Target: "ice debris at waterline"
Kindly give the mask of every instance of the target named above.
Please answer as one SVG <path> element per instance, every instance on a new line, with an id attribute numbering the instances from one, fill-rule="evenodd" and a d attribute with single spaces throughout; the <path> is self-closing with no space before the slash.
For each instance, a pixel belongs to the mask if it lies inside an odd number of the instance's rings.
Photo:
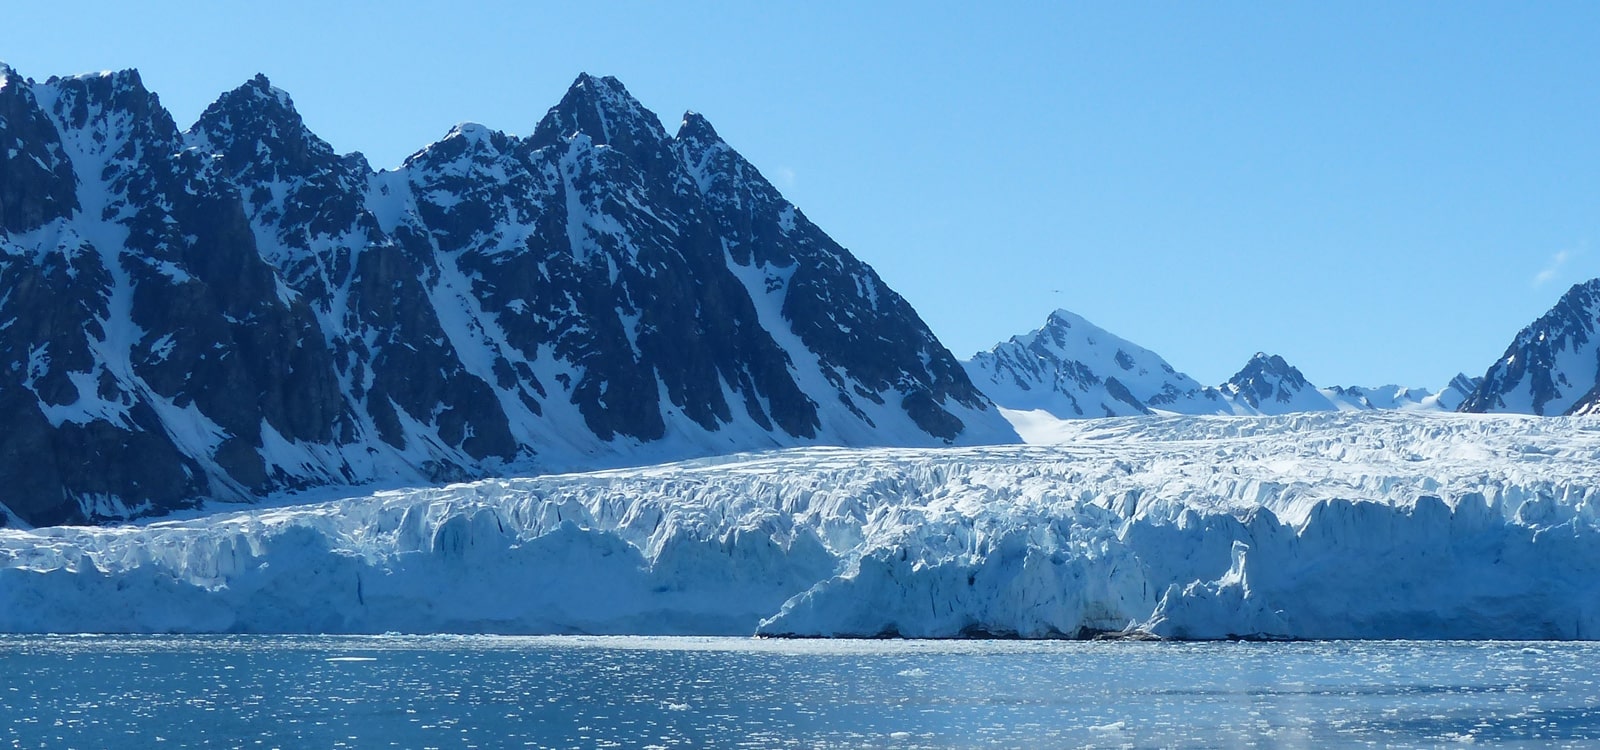
<path id="1" fill-rule="evenodd" d="M 797 449 L 643 468 L 386 492 L 321 504 L 253 510 L 137 526 L 0 531 L 0 631 L 637 633 L 945 637 L 969 635 L 1074 636 L 1107 631 L 1140 631 L 1173 638 L 1600 638 L 1600 539 L 1595 510 L 1600 419 L 1396 413 L 1329 413 L 1268 417 L 1147 417 L 1074 423 L 1058 445 L 931 449 Z"/>

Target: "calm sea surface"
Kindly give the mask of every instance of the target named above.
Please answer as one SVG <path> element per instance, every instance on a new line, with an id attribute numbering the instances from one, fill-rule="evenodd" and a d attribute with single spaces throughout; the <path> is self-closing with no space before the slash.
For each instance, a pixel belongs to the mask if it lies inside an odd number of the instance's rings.
<path id="1" fill-rule="evenodd" d="M 1433 746 L 1469 743 L 1538 747 L 1600 744 L 1600 646 L 1539 643 L 1348 643 L 1256 644 L 762 641 L 745 639 L 546 637 L 240 637 L 0 636 L 0 747 L 397 747 L 401 748 L 779 746 L 912 747 L 1160 747 Z"/>

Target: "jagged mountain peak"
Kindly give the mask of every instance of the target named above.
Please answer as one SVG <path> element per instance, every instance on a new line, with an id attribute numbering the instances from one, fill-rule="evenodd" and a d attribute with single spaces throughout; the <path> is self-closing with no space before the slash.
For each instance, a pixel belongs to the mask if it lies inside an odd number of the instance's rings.
<path id="1" fill-rule="evenodd" d="M 537 147 L 555 145 L 580 134 L 585 135 L 597 146 L 610 146 L 631 155 L 658 151 L 668 137 L 657 116 L 631 95 L 619 80 L 611 76 L 598 77 L 582 72 L 569 88 L 559 103 L 550 109 L 536 127 L 530 141 Z"/>
<path id="2" fill-rule="evenodd" d="M 373 174 L 359 157 L 340 157 L 306 129 L 288 96 L 261 75 L 220 97 L 185 138 L 132 72 L 23 84 L 0 93 L 0 142 L 21 141 L 14 159 L 0 150 L 0 218 L 0 264 L 19 292 L 1 299 L 0 408 L 0 505 L 30 525 L 157 514 L 204 499 L 244 499 L 287 489 L 400 478 L 422 483 L 509 472 L 565 470 L 795 445 L 917 445 L 1009 442 L 1017 438 L 911 308 L 871 270 L 802 216 L 725 143 L 675 142 L 615 79 L 581 75 L 535 136 L 523 141 L 474 123 L 460 125 L 395 171 Z M 31 232 L 59 220 L 61 232 Z M 696 191 L 690 170 L 708 177 Z"/>
<path id="3" fill-rule="evenodd" d="M 138 120 L 155 119 L 171 123 L 171 117 L 161 105 L 157 95 L 145 87 L 141 74 L 136 68 L 67 76 L 51 76 L 42 87 L 45 97 L 64 109 L 62 115 L 71 123 L 83 122 L 108 112 L 124 112 Z M 156 125 L 158 130 L 166 132 L 167 128 L 164 123 Z M 177 131 L 174 122 L 169 130 Z"/>
<path id="4" fill-rule="evenodd" d="M 79 145 L 96 155 L 92 158 L 109 157 L 121 161 L 131 160 L 143 153 L 169 155 L 182 149 L 181 136 L 178 126 L 155 93 L 146 88 L 138 70 L 129 69 L 65 77 L 52 77 L 42 84 L 28 83 L 40 106 L 51 114 L 64 139 L 72 132 L 82 133 L 87 140 Z M 144 167 L 166 172 L 175 167 L 174 159 L 149 159 Z"/>
<path id="5" fill-rule="evenodd" d="M 679 141 L 695 140 L 707 143 L 715 143 L 722 142 L 722 139 L 710 122 L 705 116 L 697 112 L 690 110 L 685 113 L 680 123 L 679 129 L 674 138 Z"/>
<path id="6" fill-rule="evenodd" d="M 1573 285 L 1550 310 L 1520 331 L 1502 355 L 1487 371 L 1478 387 L 1459 409 L 1466 412 L 1515 412 L 1545 415 L 1558 415 L 1583 408 L 1600 384 L 1600 277 Z"/>
<path id="7" fill-rule="evenodd" d="M 506 133 L 475 122 L 463 122 L 454 126 L 438 143 L 452 142 L 455 146 L 476 149 L 488 148 L 498 151 L 508 151 L 513 149 L 514 138 Z"/>
<path id="8" fill-rule="evenodd" d="M 0 62 L 0 132 L 12 135 L 10 139 L 0 140 L 6 147 L 0 149 L 0 233 L 28 231 L 52 219 L 68 216 L 77 208 L 76 181 L 70 160 L 64 151 L 55 127 L 35 96 L 30 85 L 11 68 Z"/>
<path id="9" fill-rule="evenodd" d="M 716 200 L 732 201 L 747 207 L 762 206 L 762 210 L 780 212 L 793 209 L 779 192 L 759 171 L 719 135 L 707 118 L 697 112 L 691 111 L 685 113 L 673 143 L 690 175 L 701 191 Z"/>
<path id="10" fill-rule="evenodd" d="M 1590 280 L 1578 283 L 1571 287 L 1566 294 L 1568 296 L 1576 294 L 1600 295 L 1600 278 L 1590 279 Z"/>
<path id="11" fill-rule="evenodd" d="M 1600 277 L 1575 284 L 1563 295 L 1547 317 L 1551 323 L 1562 322 L 1574 327 L 1592 326 L 1600 307 Z"/>
<path id="12" fill-rule="evenodd" d="M 491 138 L 500 132 L 476 122 L 462 122 L 454 126 L 446 135 L 446 139 L 458 137 L 476 141 L 483 141 Z"/>
<path id="13" fill-rule="evenodd" d="M 257 73 L 253 78 L 218 97 L 201 115 L 189 132 L 205 132 L 215 136 L 229 136 L 258 139 L 271 145 L 285 139 L 322 141 L 307 130 L 289 94 L 285 91 L 274 86 L 264 74 Z"/>
<path id="14" fill-rule="evenodd" d="M 1069 328 L 1089 326 L 1098 329 L 1099 326 L 1095 326 L 1083 317 L 1063 308 L 1057 308 L 1048 316 L 1045 328 Z"/>
<path id="15" fill-rule="evenodd" d="M 265 182 L 287 179 L 289 175 L 307 175 L 335 170 L 342 160 L 332 146 L 308 129 L 288 92 L 274 86 L 264 74 L 258 73 L 243 84 L 223 94 L 206 109 L 184 136 L 188 145 L 206 153 L 220 155 L 224 169 L 232 176 L 252 182 Z"/>
<path id="16" fill-rule="evenodd" d="M 71 76 L 51 76 L 42 87 L 51 93 L 51 98 L 60 97 L 59 104 L 65 106 L 64 116 L 72 123 L 83 122 L 103 112 L 122 111 L 140 119 L 155 117 L 171 121 L 170 115 L 161 106 L 157 95 L 146 89 L 138 69 L 114 70 Z"/>
<path id="17" fill-rule="evenodd" d="M 269 100 L 282 107 L 289 110 L 294 110 L 294 106 L 287 92 L 272 85 L 270 79 L 263 73 L 258 72 L 247 82 L 234 90 L 234 93 L 248 93 L 262 99 Z"/>
<path id="18" fill-rule="evenodd" d="M 1080 316 L 1063 308 L 1058 308 L 1049 314 L 1044 325 L 1032 332 L 1012 337 L 1009 341 L 1022 346 L 1049 345 L 1058 351 L 1075 346 L 1093 346 L 1106 339 L 1113 348 L 1131 344 Z"/>
<path id="19" fill-rule="evenodd" d="M 1600 277 L 1574 284 L 1561 296 L 1553 307 L 1525 331 L 1548 336 L 1570 333 L 1579 328 L 1592 326 L 1600 312 Z"/>
<path id="20" fill-rule="evenodd" d="M 57 85 L 70 82 L 85 83 L 105 83 L 119 89 L 131 89 L 144 90 L 141 73 L 135 68 L 116 70 L 105 70 L 68 76 L 52 76 L 46 81 L 46 85 Z"/>
<path id="21" fill-rule="evenodd" d="M 569 87 L 568 97 L 578 94 L 584 95 L 589 102 L 608 111 L 647 112 L 620 80 L 612 76 L 596 76 L 581 71 Z M 558 104 L 557 109 L 562 107 Z"/>
<path id="22" fill-rule="evenodd" d="M 222 94 L 203 112 L 197 125 L 230 114 L 249 113 L 258 117 L 267 117 L 278 120 L 292 120 L 297 126 L 301 124 L 300 116 L 289 93 L 273 85 L 266 75 L 258 73 L 249 80 Z"/>
<path id="23" fill-rule="evenodd" d="M 464 162 L 492 162 L 519 150 L 519 141 L 509 134 L 475 122 L 463 122 L 452 127 L 444 136 L 407 157 L 401 170 L 425 170 L 436 169 L 443 165 Z"/>
<path id="24" fill-rule="evenodd" d="M 1232 410 L 1213 390 L 1204 388 L 1197 381 L 1178 371 L 1155 353 L 1122 338 L 1063 308 L 1050 313 L 1044 325 L 1035 331 L 1013 337 L 964 363 L 970 378 L 998 404 L 1016 411 L 1043 411 L 1064 419 L 1145 414 L 1158 410 L 1188 413 L 1226 413 Z"/>
<path id="25" fill-rule="evenodd" d="M 1220 387 L 1205 387 L 1172 368 L 1158 355 L 1112 334 L 1070 311 L 1062 309 L 1052 312 L 1041 329 L 1014 337 L 964 363 L 973 382 L 1003 408 L 1026 441 L 1049 441 L 1060 435 L 1058 428 L 1038 412 L 1063 420 L 1104 416 L 1151 413 L 1276 415 L 1297 412 L 1387 410 L 1430 411 L 1454 410 L 1478 382 L 1461 374 L 1440 391 L 1394 385 L 1317 388 L 1281 356 L 1257 352 L 1241 370 Z"/>
<path id="26" fill-rule="evenodd" d="M 1291 389 L 1298 390 L 1307 387 L 1308 383 L 1301 372 L 1279 355 L 1256 352 L 1241 369 L 1226 382 L 1224 386 L 1233 386 L 1242 391 L 1252 390 L 1254 386 L 1270 383 L 1275 384 L 1279 383 Z"/>
<path id="27" fill-rule="evenodd" d="M 620 80 L 612 76 L 595 76 L 585 71 L 578 74 L 569 88 L 595 91 L 614 96 L 625 96 L 631 100 L 632 98 Z"/>
<path id="28" fill-rule="evenodd" d="M 1449 382 L 1447 387 L 1456 389 L 1466 394 L 1472 393 L 1482 381 L 1482 377 L 1473 377 L 1469 376 L 1464 373 L 1457 373 Z"/>
<path id="29" fill-rule="evenodd" d="M 1279 355 L 1257 352 L 1242 369 L 1220 387 L 1222 392 L 1263 413 L 1274 414 L 1303 411 L 1319 411 L 1337 409 L 1336 405 L 1304 377 L 1302 373 Z"/>

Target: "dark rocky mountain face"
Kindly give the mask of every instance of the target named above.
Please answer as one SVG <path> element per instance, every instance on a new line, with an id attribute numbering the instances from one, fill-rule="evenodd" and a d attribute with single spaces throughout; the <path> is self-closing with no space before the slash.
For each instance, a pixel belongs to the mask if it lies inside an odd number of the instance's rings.
<path id="1" fill-rule="evenodd" d="M 35 524 L 112 520 L 160 513 L 213 498 L 234 500 L 329 483 L 415 481 L 632 463 L 797 444 L 914 445 L 1008 441 L 1016 437 L 904 300 L 788 203 L 697 114 L 673 137 L 613 79 L 582 76 L 525 140 L 476 126 L 461 126 L 392 172 L 374 172 L 359 154 L 341 156 L 307 129 L 289 97 L 260 76 L 217 100 L 185 134 L 133 72 L 32 82 L 0 68 L 0 387 L 9 429 L 0 436 L 0 519 Z"/>
<path id="2" fill-rule="evenodd" d="M 134 72 L 26 84 L 10 79 L 5 90 L 29 88 L 34 107 L 19 119 L 55 136 L 38 149 L 63 155 L 71 171 L 74 200 L 54 199 L 54 206 L 77 206 L 38 225 L 7 226 L 0 285 L 14 293 L 0 297 L 0 318 L 13 322 L 0 337 L 0 357 L 10 362 L 8 382 L 1 384 L 8 415 L 18 426 L 0 444 L 0 473 L 5 505 L 30 524 L 123 517 L 186 504 L 209 494 L 230 494 L 266 484 L 259 432 L 267 425 L 294 439 L 326 437 L 327 411 L 338 406 L 336 387 L 314 367 L 327 359 L 319 338 L 304 340 L 314 326 L 305 304 L 277 296 L 275 273 L 258 257 L 234 188 L 206 177 L 199 156 L 183 151 L 180 131 Z M 57 189 L 61 169 L 50 169 L 44 191 Z"/>
<path id="3" fill-rule="evenodd" d="M 1483 381 L 1483 377 L 1471 377 L 1463 373 L 1458 373 L 1449 383 L 1447 387 L 1463 394 L 1469 395 L 1475 392 Z"/>
<path id="4" fill-rule="evenodd" d="M 1253 407 L 1260 407 L 1261 403 L 1274 401 L 1287 402 L 1297 393 L 1307 388 L 1308 383 L 1298 369 L 1291 366 L 1281 356 L 1258 353 L 1248 361 L 1244 367 L 1227 381 L 1225 388 Z"/>
<path id="5" fill-rule="evenodd" d="M 953 356 L 927 357 L 923 353 L 944 350 L 908 303 L 885 284 L 870 267 L 856 259 L 813 224 L 719 136 L 702 115 L 688 113 L 675 140 L 678 161 L 685 166 L 723 249 L 724 267 L 750 289 L 761 320 L 788 320 L 800 346 L 788 345 L 788 356 L 814 362 L 834 397 L 867 425 L 875 424 L 871 413 L 887 407 L 889 414 L 906 413 L 920 430 L 947 440 L 954 440 L 964 428 L 945 404 L 979 410 L 987 400 L 973 386 Z M 905 388 L 915 382 L 926 387 Z"/>
<path id="6" fill-rule="evenodd" d="M 6 139 L 0 142 L 0 229 L 8 233 L 27 232 L 51 220 L 69 216 L 78 208 L 73 171 L 55 128 L 25 81 L 8 67 L 0 63 L 0 132 L 6 133 Z"/>
<path id="7" fill-rule="evenodd" d="M 1556 415 L 1571 413 L 1596 413 L 1600 392 L 1600 278 L 1572 286 L 1550 311 L 1519 332 L 1504 354 L 1488 370 L 1476 388 L 1461 406 L 1459 411 L 1483 413 L 1504 412 Z"/>
<path id="8" fill-rule="evenodd" d="M 1600 415 L 1600 384 L 1581 397 L 1566 413 L 1574 416 L 1591 416 Z"/>

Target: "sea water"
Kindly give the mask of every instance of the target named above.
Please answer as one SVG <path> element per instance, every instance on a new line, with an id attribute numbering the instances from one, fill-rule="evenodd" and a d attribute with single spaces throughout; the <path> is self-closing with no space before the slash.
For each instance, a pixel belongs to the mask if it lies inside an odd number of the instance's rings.
<path id="1" fill-rule="evenodd" d="M 1579 644 L 1428 642 L 1206 643 L 964 641 L 777 641 L 748 639 L 548 637 L 0 636 L 0 748 L 231 747 L 489 748 L 506 747 L 1218 747 L 1435 746 L 1468 743 L 1537 747 L 1590 744 L 1600 740 L 1600 646 Z"/>

